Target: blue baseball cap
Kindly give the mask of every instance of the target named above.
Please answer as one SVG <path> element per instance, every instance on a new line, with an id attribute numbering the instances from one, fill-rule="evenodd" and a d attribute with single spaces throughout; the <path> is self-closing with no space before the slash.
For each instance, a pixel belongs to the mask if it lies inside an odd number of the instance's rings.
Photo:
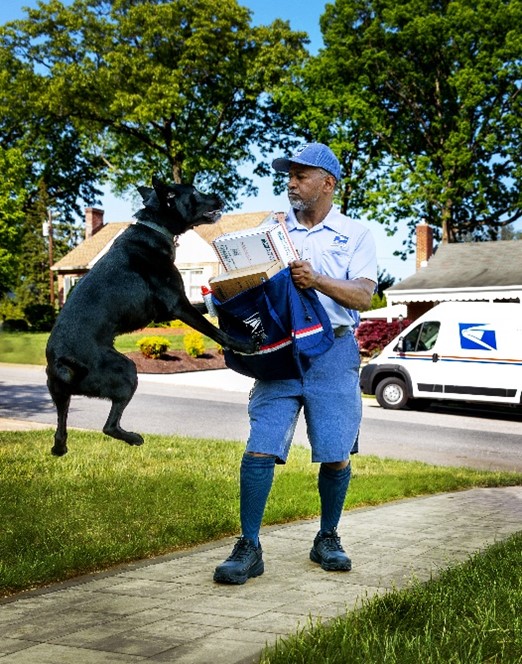
<path id="1" fill-rule="evenodd" d="M 289 172 L 292 163 L 301 164 L 307 166 L 321 168 L 327 171 L 338 180 L 341 180 L 341 170 L 339 162 L 332 150 L 327 146 L 321 143 L 307 143 L 299 146 L 294 154 L 289 157 L 276 158 L 272 163 L 272 167 L 279 172 Z"/>

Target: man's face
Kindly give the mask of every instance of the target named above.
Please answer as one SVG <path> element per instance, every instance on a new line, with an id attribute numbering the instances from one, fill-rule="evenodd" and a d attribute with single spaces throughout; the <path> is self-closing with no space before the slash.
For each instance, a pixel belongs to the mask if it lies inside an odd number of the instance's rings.
<path id="1" fill-rule="evenodd" d="M 322 197 L 326 195 L 327 191 L 326 182 L 330 176 L 327 176 L 321 169 L 297 164 L 293 164 L 290 168 L 287 189 L 290 203 L 295 210 L 308 210 L 313 208 Z"/>

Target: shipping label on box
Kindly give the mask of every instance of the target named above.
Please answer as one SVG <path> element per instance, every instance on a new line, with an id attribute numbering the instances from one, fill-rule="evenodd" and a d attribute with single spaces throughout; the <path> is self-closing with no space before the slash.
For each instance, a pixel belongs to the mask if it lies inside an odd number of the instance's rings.
<path id="1" fill-rule="evenodd" d="M 285 265 L 290 261 L 298 259 L 298 255 L 288 234 L 286 227 L 282 224 L 276 222 L 270 225 L 266 224 L 255 228 L 222 235 L 214 240 L 213 246 L 223 266 L 226 271 L 235 270 L 274 261 L 280 261 Z"/>
<path id="2" fill-rule="evenodd" d="M 273 261 L 267 263 L 231 271 L 210 279 L 209 283 L 214 295 L 219 301 L 223 302 L 233 297 L 239 293 L 259 285 L 279 272 L 284 267 L 280 261 Z"/>

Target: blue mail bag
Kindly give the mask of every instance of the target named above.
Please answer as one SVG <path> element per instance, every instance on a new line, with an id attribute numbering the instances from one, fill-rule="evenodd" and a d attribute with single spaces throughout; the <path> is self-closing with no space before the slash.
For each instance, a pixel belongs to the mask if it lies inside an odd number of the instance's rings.
<path id="1" fill-rule="evenodd" d="M 219 327 L 230 335 L 240 339 L 256 338 L 261 346 L 253 355 L 244 355 L 224 348 L 224 355 L 226 366 L 241 374 L 262 380 L 277 380 L 301 377 L 308 367 L 312 358 L 330 349 L 334 338 L 330 321 L 314 289 L 297 290 L 291 278 L 288 266 L 262 284 L 247 290 L 224 302 L 213 299 L 218 315 Z"/>

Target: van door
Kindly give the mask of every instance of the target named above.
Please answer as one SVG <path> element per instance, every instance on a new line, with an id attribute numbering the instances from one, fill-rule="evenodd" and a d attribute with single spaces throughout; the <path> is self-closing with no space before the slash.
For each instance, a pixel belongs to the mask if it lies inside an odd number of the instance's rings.
<path id="1" fill-rule="evenodd" d="M 428 398 L 432 395 L 438 399 L 442 396 L 444 389 L 443 371 L 437 349 L 441 323 L 437 320 L 426 320 L 416 326 L 400 339 L 395 349 L 402 361 L 403 365 L 410 375 L 412 384 L 412 397 L 417 398 Z"/>
<path id="2" fill-rule="evenodd" d="M 444 390 L 446 398 L 480 402 L 519 403 L 522 378 L 518 367 L 509 353 L 514 350 L 513 341 L 519 337 L 512 328 L 512 325 L 501 324 L 484 319 L 469 317 L 459 319 L 453 325 L 452 333 L 459 338 L 459 351 L 453 355 L 447 355 L 444 359 L 445 370 Z"/>

